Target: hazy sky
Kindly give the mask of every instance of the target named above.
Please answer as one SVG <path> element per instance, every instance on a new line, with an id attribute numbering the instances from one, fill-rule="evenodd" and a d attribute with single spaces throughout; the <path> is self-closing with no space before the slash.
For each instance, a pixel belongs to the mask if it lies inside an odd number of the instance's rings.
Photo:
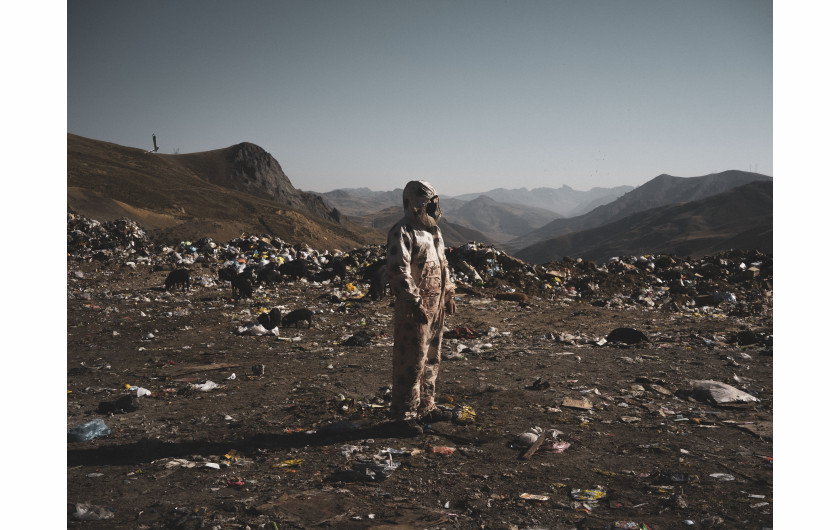
<path id="1" fill-rule="evenodd" d="M 139 148 L 150 148 L 154 132 L 162 153 L 206 151 L 249 141 L 273 154 L 297 188 L 318 191 L 354 186 L 389 191 L 416 177 L 429 180 L 445 195 L 496 188 L 570 186 L 583 191 L 595 186 L 639 185 L 662 173 L 688 178 L 733 168 L 773 175 L 773 4 L 767 0 L 342 1 L 72 1 L 67 3 L 67 129 L 70 133 Z"/>

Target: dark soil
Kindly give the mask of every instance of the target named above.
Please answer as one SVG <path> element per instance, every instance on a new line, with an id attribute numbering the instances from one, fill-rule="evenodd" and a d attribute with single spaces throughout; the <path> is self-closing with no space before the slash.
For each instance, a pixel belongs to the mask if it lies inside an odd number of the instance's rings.
<path id="1" fill-rule="evenodd" d="M 512 282 L 497 279 L 482 286 L 460 286 L 458 312 L 446 321 L 453 337 L 444 340 L 444 358 L 438 383 L 438 402 L 475 410 L 472 423 L 432 423 L 420 437 L 405 437 L 381 427 L 387 411 L 391 368 L 391 300 L 362 300 L 344 282 L 324 284 L 292 281 L 256 289 L 254 299 L 233 301 L 226 281 L 201 285 L 195 278 L 214 277 L 218 263 L 192 264 L 193 283 L 187 292 L 163 290 L 168 271 L 114 261 L 68 258 L 67 341 L 67 428 L 101 417 L 112 434 L 67 445 L 68 526 L 95 528 L 607 528 L 682 528 L 691 520 L 697 528 L 759 529 L 773 526 L 773 399 L 772 298 L 740 310 L 693 311 L 674 303 L 648 310 L 644 305 L 534 292 L 527 302 L 494 298 Z M 311 327 L 278 328 L 278 336 L 239 334 L 239 328 L 256 322 L 257 313 L 279 305 L 284 313 L 303 306 L 316 313 Z M 690 380 L 713 380 L 733 385 L 761 401 L 725 406 L 691 392 Z M 555 431 L 556 441 L 571 444 L 564 452 L 524 455 L 526 447 L 511 447 L 519 435 L 532 427 Z M 112 413 L 107 405 L 132 392 L 132 386 L 152 392 L 138 398 L 138 410 Z M 632 345 L 601 341 L 617 328 L 637 329 L 649 340 Z M 364 473 L 364 461 L 383 462 L 389 448 L 400 465 L 390 473 Z M 639 288 L 603 273 L 611 294 Z M 342 343 L 364 330 L 370 345 L 353 346 Z M 589 489 L 605 492 L 595 503 L 581 498 Z M 218 386 L 206 392 L 195 388 L 209 380 Z"/>

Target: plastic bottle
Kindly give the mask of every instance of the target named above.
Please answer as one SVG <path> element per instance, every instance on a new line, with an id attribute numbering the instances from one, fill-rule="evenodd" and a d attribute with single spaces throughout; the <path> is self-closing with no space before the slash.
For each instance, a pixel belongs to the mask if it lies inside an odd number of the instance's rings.
<path id="1" fill-rule="evenodd" d="M 89 422 L 79 425 L 68 431 L 68 442 L 77 442 L 88 441 L 100 436 L 108 436 L 111 432 L 102 419 L 98 418 Z"/>

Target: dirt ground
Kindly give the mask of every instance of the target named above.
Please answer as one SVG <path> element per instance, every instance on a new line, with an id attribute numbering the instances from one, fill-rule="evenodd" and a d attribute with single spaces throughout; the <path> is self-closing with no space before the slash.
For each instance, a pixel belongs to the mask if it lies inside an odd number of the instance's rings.
<path id="1" fill-rule="evenodd" d="M 234 302 L 226 282 L 167 293 L 163 287 L 167 271 L 68 258 L 67 343 L 67 429 L 101 417 L 111 434 L 67 445 L 68 526 L 95 528 L 646 528 L 769 528 L 773 520 L 773 342 L 736 341 L 739 332 L 772 332 L 772 310 L 750 315 L 598 306 L 571 297 L 533 298 L 527 303 L 495 300 L 492 287 L 459 289 L 458 313 L 448 318 L 437 401 L 476 412 L 473 421 L 431 424 L 421 436 L 405 437 L 382 427 L 388 405 L 392 341 L 390 300 L 357 299 L 344 283 L 325 285 L 292 281 L 256 290 L 254 299 Z M 278 335 L 254 336 L 246 332 L 260 311 L 276 306 L 287 311 L 305 306 L 315 312 L 313 327 L 279 328 Z M 690 380 L 712 380 L 732 385 L 758 398 L 757 402 L 722 405 L 691 391 Z M 535 426 L 548 435 L 542 449 L 569 447 L 527 455 L 528 445 L 514 445 L 520 435 Z M 643 332 L 651 341 L 633 345 L 601 340 L 621 326 Z M 138 410 L 107 412 L 107 406 L 139 389 Z M 194 274 L 214 275 L 214 269 L 194 266 Z M 349 341 L 364 330 L 372 341 Z"/>

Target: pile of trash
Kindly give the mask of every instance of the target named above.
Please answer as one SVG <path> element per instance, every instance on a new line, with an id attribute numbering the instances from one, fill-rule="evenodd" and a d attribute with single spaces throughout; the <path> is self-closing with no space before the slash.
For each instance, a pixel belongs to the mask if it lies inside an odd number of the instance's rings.
<path id="1" fill-rule="evenodd" d="M 67 230 L 67 246 L 68 256 L 72 256 L 78 259 L 93 259 L 101 261 L 107 261 L 113 258 L 128 258 L 133 255 L 146 256 L 151 252 L 154 245 L 143 229 L 136 222 L 123 218 L 104 223 L 76 214 L 68 213 Z"/>
<path id="2" fill-rule="evenodd" d="M 509 295 L 507 299 L 525 301 L 530 297 L 576 301 L 586 301 L 595 306 L 625 309 L 652 309 L 693 312 L 739 314 L 759 314 L 772 310 L 772 257 L 759 251 L 733 250 L 699 258 L 681 257 L 666 254 L 616 257 L 601 265 L 581 259 L 565 258 L 561 261 L 537 265 L 527 263 L 494 248 L 477 243 L 470 243 L 447 251 L 447 256 L 457 281 L 466 289 L 491 288 Z M 512 293 L 520 293 L 520 298 L 512 297 Z M 497 293 L 496 298 L 505 299 Z"/>
<path id="3" fill-rule="evenodd" d="M 538 265 L 527 263 L 491 246 L 472 242 L 446 250 L 447 260 L 460 292 L 483 297 L 517 301 L 524 305 L 533 297 L 619 309 L 657 310 L 745 315 L 765 314 L 772 311 L 772 256 L 758 251 L 733 250 L 699 258 L 681 257 L 666 254 L 615 257 L 600 265 L 580 258 L 570 258 Z M 133 265 L 149 265 L 159 270 L 196 265 L 230 270 L 235 274 L 248 270 L 257 278 L 262 271 L 278 269 L 286 264 L 295 280 L 324 283 L 357 281 L 369 285 L 374 299 L 384 297 L 387 286 L 377 282 L 384 274 L 385 247 L 381 245 L 366 246 L 346 252 L 339 250 L 316 250 L 302 244 L 293 244 L 269 235 L 244 235 L 221 244 L 208 238 L 171 245 L 156 245 L 139 225 L 127 218 L 103 223 L 70 213 L 67 226 L 68 256 L 81 261 L 121 261 Z"/>

